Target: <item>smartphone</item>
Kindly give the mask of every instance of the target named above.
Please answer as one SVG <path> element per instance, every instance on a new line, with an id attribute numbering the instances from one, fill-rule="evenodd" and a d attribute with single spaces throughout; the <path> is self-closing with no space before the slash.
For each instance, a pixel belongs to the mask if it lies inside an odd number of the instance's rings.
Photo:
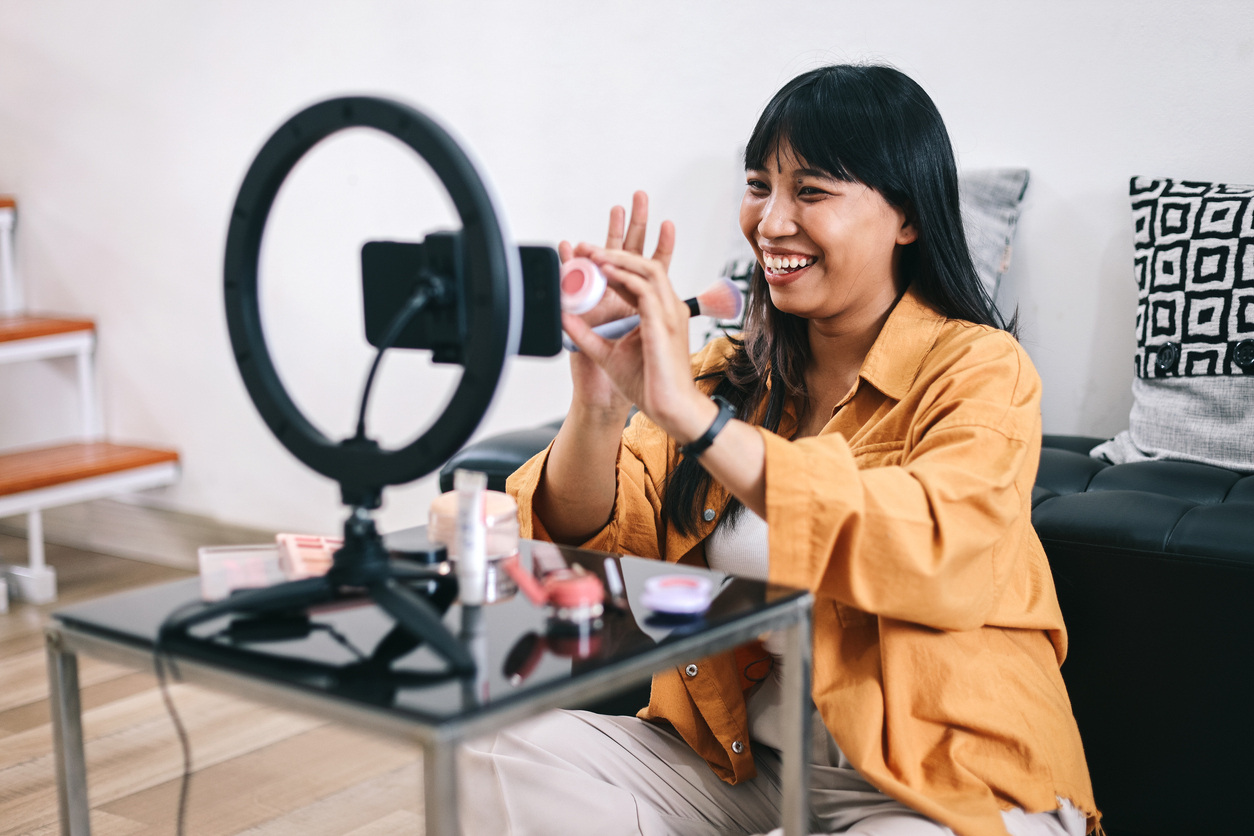
<path id="1" fill-rule="evenodd" d="M 378 347 L 394 317 L 413 294 L 419 275 L 425 272 L 456 279 L 463 275 L 462 239 L 459 233 L 440 232 L 428 235 L 423 242 L 371 241 L 365 243 L 361 249 L 362 280 L 366 338 L 371 345 Z M 561 351 L 560 295 L 560 258 L 552 247 L 527 245 L 519 248 L 523 277 L 523 325 L 518 354 L 522 356 L 550 357 Z M 448 304 L 428 307 L 416 314 L 393 344 L 395 348 L 432 350 L 433 362 L 461 364 L 464 346 L 468 340 L 463 283 L 455 279 L 452 283 L 453 297 Z"/>

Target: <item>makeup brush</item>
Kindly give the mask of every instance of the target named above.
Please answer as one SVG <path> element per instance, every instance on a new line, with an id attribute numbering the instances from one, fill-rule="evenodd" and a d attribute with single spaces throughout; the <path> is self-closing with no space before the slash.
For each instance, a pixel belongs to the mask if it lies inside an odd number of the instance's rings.
<path id="1" fill-rule="evenodd" d="M 722 320 L 736 320 L 741 316 L 744 306 L 744 297 L 740 289 L 730 278 L 721 277 L 700 294 L 684 301 L 693 316 L 703 315 Z M 598 335 L 607 339 L 616 339 L 628 333 L 639 325 L 640 319 L 638 315 L 633 315 L 601 324 L 591 329 Z M 563 334 L 563 344 L 570 352 L 579 350 L 567 335 Z"/>

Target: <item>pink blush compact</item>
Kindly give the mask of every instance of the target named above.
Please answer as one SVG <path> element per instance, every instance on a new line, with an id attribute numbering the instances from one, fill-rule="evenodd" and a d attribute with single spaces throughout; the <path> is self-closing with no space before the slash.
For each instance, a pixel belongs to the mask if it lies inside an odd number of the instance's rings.
<path id="1" fill-rule="evenodd" d="M 607 286 L 605 277 L 596 264 L 586 258 L 572 258 L 561 267 L 560 285 L 562 310 L 568 313 L 581 314 L 590 311 L 601 299 Z"/>
<path id="2" fill-rule="evenodd" d="M 646 580 L 641 601 L 643 606 L 658 613 L 671 616 L 696 616 L 704 613 L 712 603 L 713 585 L 708 578 L 683 574 L 667 574 L 650 577 Z"/>

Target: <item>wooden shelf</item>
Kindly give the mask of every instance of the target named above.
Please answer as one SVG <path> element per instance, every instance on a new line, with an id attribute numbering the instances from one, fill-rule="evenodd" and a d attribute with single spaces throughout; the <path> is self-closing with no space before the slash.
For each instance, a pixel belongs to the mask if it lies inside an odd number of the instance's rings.
<path id="1" fill-rule="evenodd" d="M 0 343 L 17 341 L 84 331 L 93 331 L 95 326 L 92 320 L 32 315 L 22 315 L 4 316 L 0 315 Z"/>
<path id="2" fill-rule="evenodd" d="M 65 484 L 91 478 L 158 464 L 177 463 L 179 459 L 178 453 L 171 450 L 122 445 L 106 442 L 84 442 L 23 450 L 0 454 L 0 496 L 6 496 Z"/>

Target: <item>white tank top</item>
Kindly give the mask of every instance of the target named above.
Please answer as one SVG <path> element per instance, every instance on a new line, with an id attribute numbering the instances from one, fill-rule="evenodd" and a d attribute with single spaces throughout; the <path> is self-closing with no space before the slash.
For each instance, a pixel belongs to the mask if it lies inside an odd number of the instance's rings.
<path id="1" fill-rule="evenodd" d="M 705 549 L 707 562 L 710 568 L 736 576 L 759 581 L 767 581 L 769 558 L 768 538 L 769 532 L 767 522 L 746 508 L 733 525 L 721 524 L 706 541 Z M 747 705 L 750 739 L 779 750 L 782 741 L 780 723 L 783 700 L 783 657 L 782 634 L 769 633 L 762 637 L 764 646 L 774 659 L 767 677 L 748 696 Z M 817 751 L 813 753 L 817 764 L 829 760 Z M 823 728 L 823 723 L 817 712 L 813 720 L 817 728 Z"/>
<path id="2" fill-rule="evenodd" d="M 768 571 L 768 527 L 766 521 L 748 509 L 743 509 L 733 526 L 727 523 L 719 525 L 706 542 L 706 555 L 709 566 L 714 569 L 752 580 L 766 581 Z"/>

